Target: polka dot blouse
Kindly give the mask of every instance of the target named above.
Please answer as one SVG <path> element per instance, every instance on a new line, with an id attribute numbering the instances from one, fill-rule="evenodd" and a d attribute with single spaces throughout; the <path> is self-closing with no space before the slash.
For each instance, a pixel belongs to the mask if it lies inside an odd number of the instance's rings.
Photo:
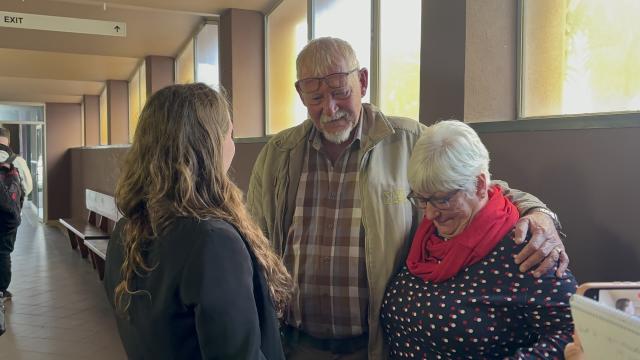
<path id="1" fill-rule="evenodd" d="M 563 349 L 571 339 L 573 328 L 568 299 L 576 290 L 575 277 L 568 271 L 563 279 L 555 278 L 555 269 L 539 279 L 534 278 L 530 273 L 520 273 L 512 257 L 525 245 L 517 245 L 508 237 L 500 242 L 493 251 L 480 261 L 462 270 L 454 277 L 440 284 L 431 283 L 414 276 L 404 267 L 389 283 L 382 306 L 381 317 L 391 359 L 479 359 L 483 358 L 542 359 L 563 358 Z"/>

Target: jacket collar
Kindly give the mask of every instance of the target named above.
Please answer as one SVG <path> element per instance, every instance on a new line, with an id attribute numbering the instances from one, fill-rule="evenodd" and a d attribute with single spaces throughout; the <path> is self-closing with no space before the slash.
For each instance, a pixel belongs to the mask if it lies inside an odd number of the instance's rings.
<path id="1" fill-rule="evenodd" d="M 386 137 L 394 133 L 393 127 L 384 115 L 374 106 L 367 103 L 362 103 L 362 109 L 363 115 L 361 119 L 363 123 L 361 124 L 362 128 L 361 149 L 367 150 Z M 293 149 L 301 143 L 309 138 L 311 131 L 314 127 L 312 120 L 308 119 L 301 124 L 288 130 L 282 131 L 274 140 L 276 147 L 286 151 Z"/>

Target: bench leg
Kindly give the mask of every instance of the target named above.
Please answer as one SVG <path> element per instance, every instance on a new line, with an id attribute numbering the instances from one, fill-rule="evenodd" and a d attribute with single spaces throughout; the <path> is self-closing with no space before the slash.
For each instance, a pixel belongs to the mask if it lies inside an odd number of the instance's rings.
<path id="1" fill-rule="evenodd" d="M 105 263 L 104 259 L 100 258 L 98 255 L 94 255 L 96 261 L 95 265 L 98 272 L 99 279 L 102 280 L 104 279 L 104 271 Z"/>
<path id="2" fill-rule="evenodd" d="M 96 264 L 97 260 L 95 259 L 97 258 L 96 254 L 92 251 L 89 253 L 91 261 L 93 268 L 93 269 L 97 269 Z"/>
<path id="3" fill-rule="evenodd" d="M 87 258 L 88 254 L 88 249 L 84 243 L 83 239 L 79 238 L 77 238 L 78 245 L 82 258 Z"/>
<path id="4" fill-rule="evenodd" d="M 76 249 L 78 244 L 76 239 L 76 235 L 71 230 L 67 230 L 70 243 L 71 247 L 75 250 Z"/>

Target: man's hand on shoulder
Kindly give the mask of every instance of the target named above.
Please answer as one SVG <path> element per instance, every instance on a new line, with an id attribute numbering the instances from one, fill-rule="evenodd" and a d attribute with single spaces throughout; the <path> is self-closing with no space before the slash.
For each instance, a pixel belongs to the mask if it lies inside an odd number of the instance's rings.
<path id="1" fill-rule="evenodd" d="M 569 263 L 569 259 L 554 223 L 553 219 L 548 215 L 539 211 L 533 211 L 519 219 L 515 226 L 513 234 L 514 241 L 519 244 L 525 242 L 528 231 L 532 234 L 526 245 L 515 258 L 515 263 L 520 265 L 520 271 L 524 272 L 528 271 L 537 265 L 533 273 L 534 277 L 540 277 L 548 271 L 555 265 L 559 264 L 555 276 L 562 277 L 567 268 Z"/>

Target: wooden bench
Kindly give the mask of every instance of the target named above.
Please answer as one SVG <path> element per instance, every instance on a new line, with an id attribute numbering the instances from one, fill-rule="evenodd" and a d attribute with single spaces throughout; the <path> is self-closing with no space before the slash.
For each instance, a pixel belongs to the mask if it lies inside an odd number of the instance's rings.
<path id="1" fill-rule="evenodd" d="M 85 240 L 84 242 L 89 251 L 94 269 L 96 269 L 98 273 L 100 280 L 103 280 L 104 276 L 104 269 L 106 257 L 107 248 L 109 240 L 107 239 L 97 239 L 95 240 Z"/>
<path id="2" fill-rule="evenodd" d="M 97 270 L 101 279 L 103 278 L 104 268 L 104 261 L 106 257 L 106 249 L 110 235 L 117 220 L 121 217 L 115 204 L 115 200 L 112 196 L 86 189 L 85 194 L 86 209 L 89 211 L 87 219 L 59 219 L 59 221 L 67 230 L 72 249 L 79 249 L 81 256 L 84 258 L 90 257 L 93 267 Z M 98 241 L 98 243 L 92 243 L 89 247 L 89 241 Z"/>

